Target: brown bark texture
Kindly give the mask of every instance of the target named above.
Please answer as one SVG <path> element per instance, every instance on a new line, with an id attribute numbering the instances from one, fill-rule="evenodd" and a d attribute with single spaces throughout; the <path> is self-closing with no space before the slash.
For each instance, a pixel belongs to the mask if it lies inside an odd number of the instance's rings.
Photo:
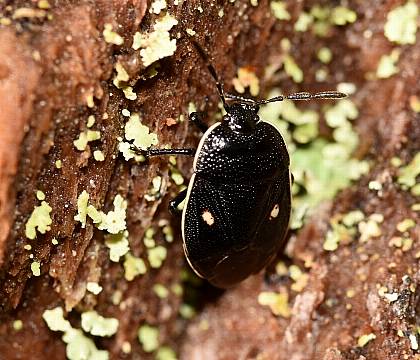
<path id="1" fill-rule="evenodd" d="M 81 1 L 54 0 L 46 3 L 25 0 L 0 2 L 0 206 L 0 359 L 66 359 L 66 345 L 60 332 L 52 331 L 41 317 L 46 310 L 61 306 L 74 329 L 81 329 L 80 314 L 89 310 L 118 320 L 118 331 L 111 337 L 92 336 L 98 349 L 107 350 L 111 359 L 165 358 L 157 347 L 150 351 L 138 341 L 138 329 L 146 324 L 158 329 L 159 347 L 171 347 L 180 359 L 330 359 L 419 359 L 415 344 L 419 339 L 419 270 L 420 236 L 418 198 L 397 183 L 398 168 L 391 165 L 391 158 L 398 157 L 404 165 L 411 162 L 420 149 L 420 117 L 413 104 L 419 97 L 420 40 L 410 45 L 395 45 L 383 35 L 388 12 L 406 3 L 400 0 L 286 1 L 171 1 L 156 15 L 147 0 Z M 241 66 L 252 70 L 260 80 L 260 97 L 276 85 L 289 92 L 334 89 L 339 82 L 355 83 L 357 91 L 350 97 L 360 111 L 354 124 L 360 140 L 355 156 L 369 160 L 371 170 L 329 202 L 322 203 L 303 228 L 290 234 L 286 263 L 299 265 L 308 276 L 306 286 L 298 291 L 290 290 L 291 280 L 277 275 L 273 270 L 254 276 L 234 288 L 222 292 L 199 282 L 189 273 L 183 252 L 179 219 L 169 216 L 168 201 L 180 190 L 173 180 L 174 166 L 164 158 L 154 158 L 144 162 L 126 161 L 117 147 L 127 121 L 121 110 L 139 113 L 142 123 L 159 136 L 159 146 L 195 147 L 200 135 L 188 121 L 179 121 L 180 114 L 187 120 L 190 102 L 207 113 L 209 122 L 217 111 L 218 95 L 208 69 L 187 38 L 192 35 L 205 49 L 228 91 Z M 84 189 L 89 193 L 89 203 L 99 210 L 111 211 L 117 193 L 127 201 L 127 225 L 130 254 L 144 260 L 148 271 L 130 281 L 125 278 L 123 256 L 119 262 L 111 261 L 104 234 L 87 216 L 85 228 L 76 219 L 78 198 Z M 365 243 L 355 241 L 340 245 L 336 251 L 325 251 L 323 245 L 333 217 L 356 209 L 383 216 L 380 235 Z M 176 41 L 176 51 L 146 68 L 132 45 L 135 32 L 147 33 L 166 12 L 179 21 L 169 32 Z M 294 25 L 301 14 L 317 5 L 335 7 L 342 5 L 357 13 L 357 21 L 341 26 L 332 26 L 325 37 L 316 36 L 312 31 L 296 32 Z M 40 189 L 51 209 L 51 228 L 31 241 L 25 234 L 26 224 L 35 207 L 41 204 L 35 193 Z M 287 290 L 290 316 L 275 316 L 268 307 L 257 303 L 260 292 L 280 292 Z M 382 80 L 374 76 L 381 56 L 395 49 L 399 48 L 398 73 Z M 284 39 L 291 41 L 288 50 L 304 73 L 304 81 L 297 85 L 280 66 L 285 50 Z M 137 99 L 129 100 L 113 82 L 116 63 L 123 65 Z M 90 141 L 83 151 L 76 150 L 73 142 L 87 129 L 87 118 L 92 115 L 96 118 L 91 130 L 100 131 L 100 139 Z M 414 241 L 409 249 L 389 245 L 393 238 L 400 235 L 396 225 L 408 218 L 416 222 L 403 236 Z M 148 261 L 150 246 L 165 247 L 167 254 L 161 266 L 151 267 Z M 179 157 L 176 166 L 187 180 L 191 174 L 191 159 Z M 317 59 L 317 51 L 327 46 L 335 56 L 325 65 Z M 124 39 L 117 45 L 104 37 L 107 24 Z M 273 3 L 284 5 L 290 18 L 281 20 L 274 16 Z M 86 290 L 88 282 L 101 284 L 103 290 L 96 295 Z M 166 241 L 162 228 L 169 224 L 173 230 L 173 242 Z M 325 82 L 315 80 L 320 66 L 329 71 Z M 144 241 L 145 231 L 154 228 L 153 246 Z M 158 194 L 151 192 L 153 178 L 162 179 Z M 185 303 L 194 303 L 196 315 L 190 320 Z M 370 333 L 376 337 L 362 346 L 357 340 Z M 395 300 L 381 296 L 381 287 L 386 287 L 388 294 L 399 294 Z M 170 290 L 163 296 L 157 296 L 156 284 Z M 371 181 L 381 182 L 380 192 L 368 188 Z M 96 161 L 93 155 L 99 149 L 105 161 Z M 263 71 L 274 64 L 275 71 L 268 76 Z M 317 110 L 323 102 L 305 105 Z M 33 266 L 35 262 L 41 265 L 39 277 Z M 196 35 L 184 33 L 191 28 Z"/>

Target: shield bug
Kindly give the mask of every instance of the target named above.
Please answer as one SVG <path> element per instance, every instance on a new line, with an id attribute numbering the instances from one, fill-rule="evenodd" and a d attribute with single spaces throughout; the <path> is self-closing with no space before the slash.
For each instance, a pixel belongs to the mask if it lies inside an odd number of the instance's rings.
<path id="1" fill-rule="evenodd" d="M 264 268 L 284 246 L 291 212 L 291 187 L 292 177 L 289 167 L 289 154 L 282 136 L 274 126 L 260 120 L 258 113 L 259 105 L 286 100 L 335 99 L 343 98 L 347 95 L 333 91 L 322 92 L 313 94 L 302 92 L 259 101 L 225 93 L 214 69 L 205 53 L 197 43 L 193 43 L 195 48 L 204 60 L 215 81 L 221 101 L 226 112 L 222 120 L 208 128 L 202 121 L 200 113 L 195 112 L 190 114 L 190 120 L 204 132 L 197 149 L 151 149 L 141 152 L 145 157 L 167 155 L 185 155 L 194 156 L 193 165 L 193 174 L 189 182 L 188 188 L 181 192 L 170 203 L 170 212 L 177 212 L 177 206 L 185 200 L 182 212 L 182 235 L 185 255 L 191 267 L 199 276 L 208 280 L 212 285 L 223 288 L 231 287 Z"/>

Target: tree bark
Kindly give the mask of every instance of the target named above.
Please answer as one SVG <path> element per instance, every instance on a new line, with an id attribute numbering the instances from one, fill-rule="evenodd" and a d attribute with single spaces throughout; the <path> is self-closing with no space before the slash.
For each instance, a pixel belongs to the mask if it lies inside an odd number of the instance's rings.
<path id="1" fill-rule="evenodd" d="M 269 1 L 260 0 L 256 6 L 245 0 L 218 2 L 181 1 L 176 5 L 171 1 L 159 16 L 150 12 L 150 2 L 142 0 L 55 2 L 37 17 L 12 16 L 22 7 L 39 9 L 30 1 L 12 2 L 11 6 L 0 5 L 1 15 L 12 22 L 0 27 L 0 359 L 65 359 L 65 345 L 60 334 L 49 329 L 42 317 L 44 310 L 62 306 L 74 328 L 80 328 L 80 313 L 91 310 L 119 320 L 118 332 L 111 338 L 94 338 L 98 348 L 109 350 L 110 358 L 150 358 L 136 338 L 139 327 L 145 323 L 159 328 L 159 344 L 172 347 L 182 359 L 400 359 L 418 356 L 409 337 L 418 322 L 420 232 L 418 213 L 411 208 L 419 200 L 396 184 L 397 170 L 390 162 L 396 155 L 407 165 L 420 150 L 419 114 L 412 110 L 409 99 L 419 95 L 420 42 L 402 48 L 398 64 L 400 71 L 389 79 L 373 79 L 365 75 L 376 71 L 379 58 L 394 48 L 382 33 L 387 13 L 402 2 L 394 0 L 363 2 L 352 0 L 346 5 L 359 15 L 354 25 L 335 27 L 323 39 L 308 32 L 296 32 L 293 26 L 300 14 L 316 5 L 316 1 L 284 2 L 292 19 L 280 22 L 272 14 Z M 159 146 L 195 147 L 200 137 L 187 121 L 178 121 L 181 115 L 187 120 L 189 103 L 208 113 L 208 122 L 213 121 L 219 100 L 213 79 L 184 30 L 194 29 L 196 41 L 202 45 L 229 91 L 240 66 L 252 69 L 260 80 L 261 94 L 278 85 L 287 92 L 333 89 L 338 82 L 352 81 L 358 90 L 352 99 L 361 112 L 355 124 L 361 141 L 356 156 L 370 159 L 371 171 L 329 203 L 321 205 L 317 214 L 300 231 L 292 234 L 288 252 L 291 263 L 302 265 L 311 258 L 308 285 L 299 293 L 290 292 L 291 318 L 276 317 L 256 301 L 261 291 L 275 291 L 291 283 L 265 282 L 262 273 L 221 294 L 205 285 L 196 294 L 202 306 L 194 320 L 179 319 L 178 312 L 187 299 L 175 291 L 160 299 L 152 289 L 159 283 L 170 289 L 182 283 L 186 292 L 190 283 L 186 280 L 179 219 L 169 216 L 167 203 L 179 190 L 171 178 L 174 167 L 164 158 L 154 158 L 142 163 L 125 160 L 118 148 L 119 138 L 124 138 L 125 110 L 140 114 L 141 121 L 158 135 Z M 127 225 L 130 253 L 146 261 L 149 250 L 143 240 L 147 228 L 155 229 L 154 241 L 168 251 L 161 268 L 148 268 L 146 273 L 129 282 L 124 276 L 123 261 L 111 262 L 103 233 L 88 219 L 85 228 L 76 219 L 78 198 L 84 189 L 89 193 L 89 204 L 105 212 L 111 211 L 117 193 L 127 200 Z M 330 218 L 356 209 L 384 215 L 381 235 L 364 247 L 349 244 L 329 253 L 322 249 Z M 177 38 L 175 54 L 160 60 L 153 78 L 132 46 L 134 33 L 151 31 L 157 18 L 167 12 L 179 21 L 171 31 L 171 38 Z M 36 191 L 42 191 L 51 209 L 52 229 L 30 241 L 25 234 L 25 226 L 34 208 L 40 204 Z M 291 40 L 291 52 L 306 76 L 298 86 L 279 69 L 274 77 L 264 77 L 266 66 L 279 64 L 283 55 L 282 38 Z M 414 219 L 417 225 L 408 232 L 414 243 L 408 252 L 388 246 L 398 223 L 407 218 Z M 327 46 L 335 55 L 328 68 L 327 84 L 316 83 L 316 50 Z M 137 98 L 130 101 L 113 83 L 116 62 L 124 65 Z M 100 131 L 100 139 L 78 152 L 73 143 L 87 128 L 87 118 L 92 115 L 96 118 L 92 130 Z M 399 293 L 398 302 L 388 303 L 378 296 L 378 283 Z M 107 23 L 124 39 L 118 46 L 106 40 L 103 31 Z M 178 158 L 176 166 L 186 179 L 191 175 L 191 159 Z M 160 175 L 162 184 L 152 202 L 147 200 L 153 178 Z M 384 185 L 380 196 L 369 190 L 368 183 L 379 178 Z M 366 333 L 375 333 L 375 340 L 360 348 L 356 339 Z M 167 242 L 161 228 L 169 223 L 174 231 L 174 242 Z M 88 282 L 98 283 L 104 288 L 97 296 L 85 290 Z M 103 152 L 105 161 L 94 161 L 94 150 Z M 31 264 L 40 262 L 40 276 L 35 276 Z M 23 322 L 22 330 L 16 330 L 16 319 Z M 355 293 L 349 300 L 345 292 L 351 288 Z M 128 342 L 132 348 L 130 354 L 124 354 Z M 407 274 L 411 282 L 401 280 Z"/>

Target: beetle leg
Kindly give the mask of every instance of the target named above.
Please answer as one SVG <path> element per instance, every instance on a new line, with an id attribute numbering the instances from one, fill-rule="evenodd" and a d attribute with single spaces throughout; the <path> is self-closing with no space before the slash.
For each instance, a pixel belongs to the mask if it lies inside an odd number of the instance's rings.
<path id="1" fill-rule="evenodd" d="M 189 114 L 189 120 L 203 133 L 207 131 L 208 127 L 203 121 L 202 118 L 202 113 L 200 112 L 191 112 L 193 113 Z"/>
<path id="2" fill-rule="evenodd" d="M 169 202 L 169 210 L 173 215 L 178 214 L 182 211 L 178 209 L 178 205 L 186 198 L 187 192 L 187 188 L 183 190 L 176 196 L 176 197 Z"/>
<path id="3" fill-rule="evenodd" d="M 190 156 L 194 156 L 197 149 L 189 148 L 167 149 L 150 149 L 144 150 L 140 149 L 133 145 L 132 144 L 131 148 L 136 154 L 145 156 L 146 158 L 154 156 L 180 155 Z"/>

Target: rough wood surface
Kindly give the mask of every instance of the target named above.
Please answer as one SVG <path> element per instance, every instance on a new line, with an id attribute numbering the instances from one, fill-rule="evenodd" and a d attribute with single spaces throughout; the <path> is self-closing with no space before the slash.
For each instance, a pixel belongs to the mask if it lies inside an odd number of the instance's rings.
<path id="1" fill-rule="evenodd" d="M 161 344 L 171 346 L 184 359 L 413 359 L 417 356 L 406 336 L 398 337 L 397 330 L 408 331 L 419 324 L 419 270 L 417 254 L 420 250 L 419 215 L 410 208 L 417 200 L 395 184 L 396 171 L 389 163 L 394 155 L 408 163 L 420 149 L 420 116 L 409 108 L 410 96 L 419 95 L 420 42 L 403 48 L 398 65 L 402 71 L 386 80 L 366 80 L 365 74 L 375 71 L 380 57 L 393 47 L 382 34 L 387 11 L 403 2 L 395 0 L 365 2 L 354 0 L 345 3 L 358 14 L 358 21 L 350 26 L 334 28 L 326 39 L 293 31 L 293 24 L 301 12 L 315 5 L 316 1 L 285 1 L 293 21 L 278 22 L 271 13 L 269 1 L 261 0 L 253 7 L 249 1 L 182 1 L 165 9 L 179 21 L 170 34 L 178 34 L 176 54 L 161 60 L 157 77 L 144 80 L 145 69 L 131 45 L 136 31 L 149 29 L 157 17 L 149 12 L 150 3 L 144 0 L 92 1 L 57 1 L 51 1 L 50 17 L 14 19 L 11 24 L 0 27 L 0 359 L 61 359 L 65 357 L 65 346 L 60 335 L 49 330 L 41 317 L 44 310 L 64 306 L 73 325 L 80 328 L 80 312 L 95 308 L 102 315 L 119 319 L 118 333 L 110 339 L 96 339 L 98 348 L 110 350 L 111 358 L 147 358 L 137 340 L 137 330 L 143 322 L 159 327 Z M 170 179 L 167 159 L 152 159 L 146 164 L 127 163 L 118 151 L 118 137 L 123 136 L 125 120 L 121 109 L 141 113 L 143 123 L 159 135 L 159 143 L 176 147 L 197 145 L 198 136 L 186 121 L 172 125 L 171 120 L 187 114 L 189 101 L 212 114 L 218 101 L 213 81 L 181 29 L 193 28 L 197 39 L 209 53 L 213 64 L 229 90 L 238 67 L 251 66 L 262 81 L 262 92 L 281 82 L 281 89 L 314 91 L 334 87 L 337 82 L 350 81 L 356 84 L 357 92 L 353 98 L 360 110 L 356 125 L 361 141 L 357 154 L 372 161 L 371 172 L 351 188 L 344 191 L 330 204 L 324 204 L 313 219 L 291 239 L 291 262 L 301 265 L 311 258 L 308 286 L 289 300 L 294 313 L 287 319 L 277 317 L 257 303 L 258 293 L 291 285 L 278 279 L 266 282 L 262 273 L 223 294 L 203 286 L 199 295 L 202 305 L 197 317 L 190 322 L 179 318 L 178 311 L 184 299 L 172 293 L 162 300 L 151 289 L 157 282 L 169 288 L 182 282 L 182 271 L 185 267 L 178 219 L 170 218 L 166 203 L 178 190 Z M 127 222 L 131 252 L 138 257 L 147 254 L 143 239 L 145 230 L 163 220 L 170 221 L 175 232 L 173 243 L 167 244 L 161 232 L 154 239 L 168 249 L 167 258 L 160 269 L 153 269 L 129 282 L 125 280 L 123 264 L 110 261 L 103 234 L 89 221 L 84 229 L 74 219 L 77 209 L 77 198 L 84 189 L 90 193 L 90 203 L 99 209 L 110 210 L 116 193 L 128 200 Z M 330 217 L 357 208 L 367 214 L 381 213 L 385 218 L 381 236 L 367 244 L 362 253 L 356 244 L 341 247 L 335 252 L 325 252 L 322 247 Z M 305 74 L 305 82 L 298 86 L 284 76 L 264 79 L 265 66 L 276 63 L 282 52 L 280 41 L 285 38 L 291 41 L 293 54 Z M 52 210 L 52 230 L 30 241 L 25 237 L 25 223 L 37 203 L 36 190 L 43 191 Z M 415 219 L 418 225 L 409 231 L 415 243 L 407 253 L 388 246 L 397 223 L 405 218 Z M 328 67 L 330 75 L 326 84 L 315 82 L 314 50 L 327 45 L 336 56 Z M 123 63 L 132 80 L 138 98 L 131 102 L 112 84 L 116 61 Z M 94 130 L 101 130 L 101 139 L 88 145 L 88 152 L 78 152 L 72 143 L 85 128 L 88 115 L 96 115 Z M 155 175 L 163 177 L 162 197 L 151 203 L 144 198 Z M 32 1 L 13 1 L 7 6 L 0 1 L 1 16 L 11 18 L 16 9 L 36 7 Z M 102 34 L 105 24 L 110 24 L 125 39 L 122 46 L 106 43 Z M 378 283 L 405 295 L 390 305 L 378 296 Z M 364 347 L 357 347 L 357 337 L 370 332 L 376 333 L 376 339 Z M 384 181 L 382 196 L 368 190 L 368 182 L 380 178 Z M 97 297 L 86 292 L 87 281 L 99 282 L 104 289 Z M 190 174 L 191 160 L 179 159 L 177 164 L 186 179 Z M 41 263 L 41 277 L 33 276 L 30 266 L 34 259 Z M 105 162 L 95 162 L 90 154 L 99 149 L 105 154 Z M 12 329 L 16 318 L 24 322 L 20 332 Z M 122 354 L 125 341 L 131 344 L 131 354 Z M 122 300 L 117 304 L 111 300 L 116 293 L 122 293 Z M 56 159 L 63 161 L 62 169 L 55 168 Z M 346 298 L 348 288 L 355 290 L 354 296 Z M 93 96 L 94 104 L 91 108 L 86 100 Z M 411 283 L 402 281 L 403 275 L 409 275 Z M 33 246 L 30 252 L 23 247 L 29 243 Z"/>

